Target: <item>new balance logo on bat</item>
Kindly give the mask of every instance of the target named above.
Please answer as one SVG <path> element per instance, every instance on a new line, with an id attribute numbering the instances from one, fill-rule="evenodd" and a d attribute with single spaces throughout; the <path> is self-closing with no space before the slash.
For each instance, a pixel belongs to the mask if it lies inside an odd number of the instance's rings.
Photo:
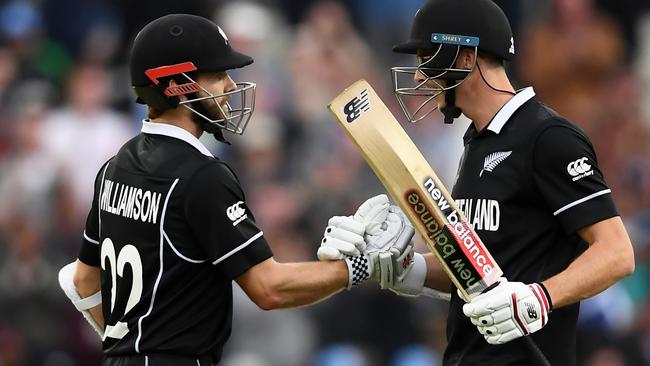
<path id="1" fill-rule="evenodd" d="M 350 123 L 357 119 L 363 112 L 367 112 L 370 108 L 370 106 L 367 89 L 364 89 L 357 98 L 355 97 L 344 105 L 343 111 L 346 117 L 347 122 Z"/>
<path id="2" fill-rule="evenodd" d="M 495 152 L 490 154 L 485 157 L 484 167 L 479 174 L 481 177 L 484 171 L 492 172 L 496 167 L 498 165 L 508 157 L 511 155 L 512 151 L 507 151 L 505 152 Z"/>

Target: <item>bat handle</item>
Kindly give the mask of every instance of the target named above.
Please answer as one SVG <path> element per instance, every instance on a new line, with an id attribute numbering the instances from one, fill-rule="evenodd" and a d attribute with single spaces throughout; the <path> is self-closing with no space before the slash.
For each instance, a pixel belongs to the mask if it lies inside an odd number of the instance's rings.
<path id="1" fill-rule="evenodd" d="M 529 360 L 531 361 L 531 365 L 536 366 L 551 366 L 549 361 L 530 336 L 521 338 L 524 347 L 529 355 Z M 485 293 L 489 291 L 498 286 L 501 283 L 497 281 L 481 292 Z"/>
<path id="2" fill-rule="evenodd" d="M 522 342 L 529 354 L 529 359 L 532 365 L 537 366 L 551 366 L 551 364 L 530 336 L 522 338 Z"/>

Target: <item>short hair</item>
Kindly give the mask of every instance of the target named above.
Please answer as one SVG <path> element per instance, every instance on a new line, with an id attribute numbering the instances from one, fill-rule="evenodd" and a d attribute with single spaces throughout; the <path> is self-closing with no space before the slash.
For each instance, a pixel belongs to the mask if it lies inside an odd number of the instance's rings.
<path id="1" fill-rule="evenodd" d="M 498 66 L 505 67 L 505 61 L 500 57 L 487 52 L 482 51 L 478 50 L 478 56 L 485 60 L 492 66 Z"/>

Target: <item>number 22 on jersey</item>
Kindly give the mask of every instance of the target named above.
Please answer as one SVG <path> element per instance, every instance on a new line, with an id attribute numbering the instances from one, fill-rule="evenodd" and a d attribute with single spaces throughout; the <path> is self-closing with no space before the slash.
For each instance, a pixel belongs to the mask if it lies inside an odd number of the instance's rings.
<path id="1" fill-rule="evenodd" d="M 127 264 L 131 267 L 132 277 L 131 289 L 124 310 L 122 314 L 125 315 L 138 304 L 142 296 L 143 282 L 141 257 L 136 247 L 130 244 L 123 247 L 116 256 L 115 246 L 110 238 L 105 238 L 101 245 L 101 264 L 102 270 L 106 271 L 106 261 L 110 266 L 111 294 L 111 302 L 110 304 L 111 314 L 115 313 L 117 292 L 119 287 L 123 286 L 124 269 Z M 115 324 L 106 324 L 104 335 L 104 339 L 109 338 L 121 339 L 129 332 L 128 323 L 116 320 Z M 114 317 L 106 316 L 107 322 Z M 123 305 L 123 301 L 121 301 L 119 305 Z"/>

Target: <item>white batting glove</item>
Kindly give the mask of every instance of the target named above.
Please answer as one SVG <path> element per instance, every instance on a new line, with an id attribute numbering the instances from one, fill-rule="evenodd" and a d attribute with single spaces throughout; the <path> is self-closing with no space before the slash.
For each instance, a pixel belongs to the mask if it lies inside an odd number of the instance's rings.
<path id="1" fill-rule="evenodd" d="M 413 227 L 408 220 L 397 206 L 390 206 L 386 219 L 381 225 L 381 229 L 374 234 L 366 234 L 365 239 L 367 243 L 367 251 L 370 256 L 375 256 L 379 259 L 373 263 L 374 267 L 371 275 L 372 279 L 377 281 L 382 289 L 393 287 L 396 282 L 401 282 L 411 269 L 413 264 L 413 258 L 414 252 L 411 240 L 415 232 Z"/>
<path id="2" fill-rule="evenodd" d="M 375 255 L 369 256 L 366 252 L 366 243 L 363 236 L 365 232 L 365 225 L 357 221 L 351 216 L 334 216 L 329 221 L 319 248 L 317 252 L 318 259 L 322 261 L 344 259 L 347 265 L 349 277 L 347 289 L 349 289 L 366 281 L 371 275 L 375 264 L 378 260 Z"/>
<path id="3" fill-rule="evenodd" d="M 389 202 L 388 197 L 384 194 L 380 194 L 365 201 L 357 210 L 354 216 L 334 216 L 328 222 L 328 226 L 325 231 L 325 234 L 317 253 L 319 260 L 338 260 L 343 259 L 348 256 L 357 256 L 366 250 L 366 244 L 363 237 L 367 231 L 377 235 L 382 229 L 382 225 L 388 216 Z"/>
<path id="4" fill-rule="evenodd" d="M 396 279 L 401 280 L 408 272 L 412 265 L 413 250 L 410 241 L 415 231 L 408 221 L 396 206 L 390 208 L 388 197 L 383 194 L 367 199 L 359 208 L 353 217 L 335 216 L 329 220 L 325 235 L 318 252 L 318 259 L 323 260 L 331 260 L 344 259 L 348 267 L 349 279 L 348 288 L 355 286 L 370 278 L 379 282 L 382 288 L 387 288 L 393 285 Z"/>
<path id="5" fill-rule="evenodd" d="M 333 216 L 329 221 L 319 248 L 317 254 L 320 261 L 333 260 L 338 260 L 343 259 L 348 256 L 357 256 L 366 250 L 366 244 L 364 240 L 365 227 L 363 223 L 358 222 L 349 216 Z"/>
<path id="6" fill-rule="evenodd" d="M 527 285 L 520 282 L 508 282 L 503 280 L 497 287 L 477 297 L 463 306 L 463 312 L 478 329 L 489 344 L 503 344 L 538 331 L 548 323 L 548 317 L 552 304 L 542 284 L 536 283 Z"/>
<path id="7" fill-rule="evenodd" d="M 424 285 L 427 273 L 427 266 L 424 257 L 418 253 L 414 253 L 413 260 L 413 266 L 401 280 L 395 281 L 392 287 L 388 288 L 391 291 L 400 296 L 409 297 L 414 297 L 425 296 L 446 301 L 450 301 L 451 297 L 451 293 L 444 292 L 429 288 Z"/>
<path id="8" fill-rule="evenodd" d="M 61 268 L 58 275 L 59 285 L 69 299 L 78 311 L 83 315 L 86 320 L 98 334 L 102 338 L 104 333 L 102 328 L 91 315 L 89 310 L 102 303 L 101 291 L 85 298 L 81 298 L 74 284 L 73 280 L 77 265 L 76 261 Z"/>
<path id="9" fill-rule="evenodd" d="M 348 266 L 349 280 L 349 288 L 361 283 L 370 278 L 378 282 L 381 288 L 390 288 L 395 282 L 402 281 L 413 265 L 413 246 L 410 241 L 415 231 L 398 208 L 391 205 L 391 209 L 382 225 L 382 229 L 374 235 L 366 234 L 367 250 L 362 252 L 360 256 L 345 257 Z"/>
<path id="10" fill-rule="evenodd" d="M 384 194 L 380 194 L 367 200 L 359 207 L 354 215 L 354 219 L 364 224 L 366 233 L 370 235 L 377 235 L 383 230 L 382 226 L 388 215 L 390 205 L 388 197 Z"/>

